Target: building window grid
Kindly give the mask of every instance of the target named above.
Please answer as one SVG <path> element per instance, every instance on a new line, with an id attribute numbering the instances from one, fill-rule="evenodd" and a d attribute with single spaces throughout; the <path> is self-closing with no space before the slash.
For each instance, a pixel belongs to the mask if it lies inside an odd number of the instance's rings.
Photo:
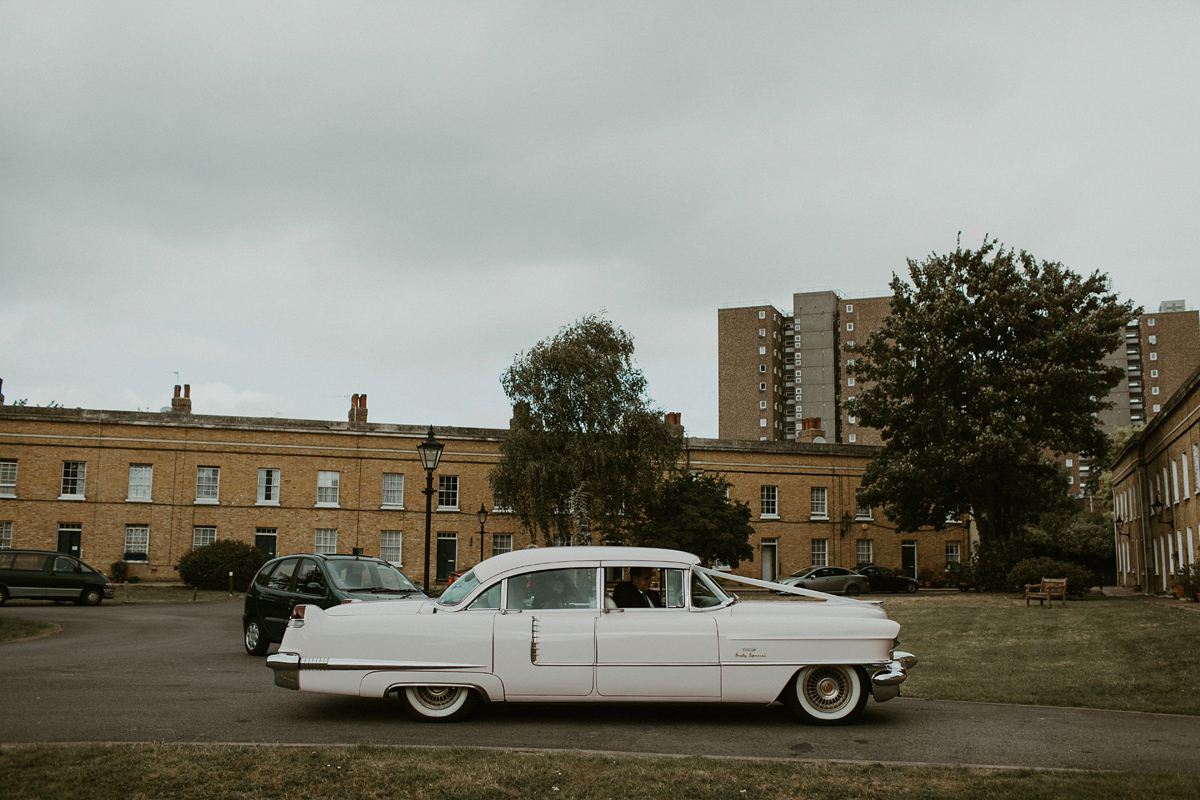
<path id="1" fill-rule="evenodd" d="M 125 530 L 124 561 L 148 561 L 149 527 L 145 525 L 127 525 Z"/>
<path id="2" fill-rule="evenodd" d="M 81 499 L 85 497 L 86 489 L 86 462 L 80 461 L 64 461 L 62 470 L 61 493 L 61 498 L 74 498 Z"/>
<path id="3" fill-rule="evenodd" d="M 380 542 L 380 558 L 395 565 L 402 565 L 403 541 L 402 531 L 394 530 L 385 530 L 381 531 Z"/>
<path id="4" fill-rule="evenodd" d="M 873 540 L 868 538 L 866 539 L 858 539 L 856 542 L 856 556 L 858 565 L 873 564 Z"/>
<path id="5" fill-rule="evenodd" d="M 505 534 L 497 533 L 492 535 L 492 554 L 497 555 L 513 551 L 513 538 L 512 534 Z"/>
<path id="6" fill-rule="evenodd" d="M 13 525 L 12 521 L 0 521 L 0 549 L 9 549 L 12 547 Z"/>
<path id="7" fill-rule="evenodd" d="M 131 464 L 129 468 L 127 496 L 127 501 L 139 501 L 148 502 L 152 500 L 153 466 L 144 464 Z"/>
<path id="8" fill-rule="evenodd" d="M 947 541 L 945 544 L 945 559 L 947 564 L 954 563 L 959 563 L 961 559 L 960 541 Z"/>
<path id="9" fill-rule="evenodd" d="M 18 461 L 13 459 L 0 460 L 0 497 L 16 497 L 16 486 L 18 467 Z"/>
<path id="10" fill-rule="evenodd" d="M 458 476 L 452 475 L 441 475 L 438 479 L 438 510 L 457 510 L 459 503 L 459 480 Z"/>
<path id="11" fill-rule="evenodd" d="M 404 508 L 404 475 L 400 473 L 383 473 L 382 488 L 383 506 L 393 508 Z"/>
<path id="12" fill-rule="evenodd" d="M 196 502 L 205 502 L 216 503 L 219 498 L 219 483 L 220 471 L 218 467 L 197 467 L 196 492 Z"/>
<path id="13" fill-rule="evenodd" d="M 321 554 L 337 554 L 337 529 L 319 528 L 315 529 L 314 540 L 314 553 Z"/>
<path id="14" fill-rule="evenodd" d="M 199 548 L 211 544 L 217 540 L 217 528 L 214 526 L 194 526 L 193 531 L 193 548 Z"/>
<path id="15" fill-rule="evenodd" d="M 778 486 L 763 485 L 760 489 L 760 518 L 778 518 Z"/>
<path id="16" fill-rule="evenodd" d="M 827 566 L 828 562 L 828 540 L 823 538 L 818 539 L 813 539 L 811 543 L 812 566 L 817 567 Z"/>
<path id="17" fill-rule="evenodd" d="M 280 505 L 280 480 L 281 470 L 272 468 L 260 468 L 258 472 L 257 503 L 264 505 Z"/>
<path id="18" fill-rule="evenodd" d="M 811 487 L 810 492 L 810 503 L 811 507 L 810 516 L 814 518 L 827 519 L 827 487 Z"/>
<path id="19" fill-rule="evenodd" d="M 872 508 L 870 504 L 864 502 L 863 498 L 865 489 L 856 489 L 855 493 L 856 515 L 856 519 L 863 520 L 868 520 L 872 519 Z"/>
<path id="20" fill-rule="evenodd" d="M 340 471 L 318 471 L 317 488 L 317 506 L 338 506 L 339 502 L 340 480 Z"/>

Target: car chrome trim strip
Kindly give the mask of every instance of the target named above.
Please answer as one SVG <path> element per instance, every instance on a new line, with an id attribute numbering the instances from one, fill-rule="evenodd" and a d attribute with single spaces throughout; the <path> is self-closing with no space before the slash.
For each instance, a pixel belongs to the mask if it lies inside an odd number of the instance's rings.
<path id="1" fill-rule="evenodd" d="M 277 672 L 285 670 L 332 671 L 432 671 L 455 670 L 485 670 L 487 665 L 460 663 L 405 661 L 383 661 L 337 658 L 301 657 L 293 653 L 278 653 L 267 657 L 267 666 Z"/>

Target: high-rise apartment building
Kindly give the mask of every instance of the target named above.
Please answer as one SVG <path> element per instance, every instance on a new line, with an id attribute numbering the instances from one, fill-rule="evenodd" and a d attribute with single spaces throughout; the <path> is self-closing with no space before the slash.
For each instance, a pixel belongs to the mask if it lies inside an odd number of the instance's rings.
<path id="1" fill-rule="evenodd" d="M 719 434 L 722 439 L 791 440 L 805 437 L 805 431 L 817 427 L 828 442 L 881 444 L 877 430 L 863 427 L 844 411 L 843 403 L 863 388 L 849 372 L 855 357 L 846 350 L 881 327 L 890 310 L 890 296 L 848 298 L 827 290 L 793 294 L 791 314 L 769 305 L 728 308 L 718 310 Z M 1200 363 L 1200 312 L 1187 310 L 1183 300 L 1161 302 L 1157 313 L 1146 313 L 1126 326 L 1125 344 L 1113 352 L 1105 362 L 1125 370 L 1123 381 L 1108 396 L 1113 406 L 1099 416 L 1105 430 L 1146 424 Z M 1069 456 L 1065 462 L 1078 485 L 1087 479 L 1087 468 Z"/>

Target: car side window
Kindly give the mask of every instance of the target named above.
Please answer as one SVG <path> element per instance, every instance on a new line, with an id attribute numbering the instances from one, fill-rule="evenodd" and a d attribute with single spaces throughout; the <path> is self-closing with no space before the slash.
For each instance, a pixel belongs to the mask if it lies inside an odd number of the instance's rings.
<path id="1" fill-rule="evenodd" d="M 60 556 L 55 558 L 52 570 L 56 573 L 73 572 L 77 564 L 70 558 Z"/>
<path id="2" fill-rule="evenodd" d="M 499 609 L 501 596 L 501 583 L 498 582 L 478 596 L 470 605 L 467 610 L 494 610 Z"/>
<path id="3" fill-rule="evenodd" d="M 290 588 L 291 579 L 299 560 L 300 559 L 286 559 L 280 562 L 270 576 L 266 585 L 271 589 L 285 591 Z"/>
<path id="4" fill-rule="evenodd" d="M 567 568 L 527 573 L 508 579 L 508 600 L 506 606 L 509 610 L 528 609 L 597 609 L 596 578 L 596 568 Z"/>
<path id="5" fill-rule="evenodd" d="M 311 559 L 303 559 L 297 574 L 296 591 L 302 593 L 317 596 L 323 596 L 328 592 L 325 576 L 317 562 Z"/>

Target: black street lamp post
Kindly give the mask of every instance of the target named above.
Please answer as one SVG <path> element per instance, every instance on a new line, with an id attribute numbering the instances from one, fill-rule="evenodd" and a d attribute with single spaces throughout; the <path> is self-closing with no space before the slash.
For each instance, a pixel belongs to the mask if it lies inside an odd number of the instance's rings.
<path id="1" fill-rule="evenodd" d="M 485 528 L 485 524 L 488 512 L 482 502 L 477 515 L 480 525 L 480 535 L 481 539 L 480 544 L 480 561 L 484 560 L 484 550 Z"/>
<path id="2" fill-rule="evenodd" d="M 444 448 L 444 444 L 435 439 L 432 424 L 426 439 L 417 446 L 422 465 L 427 475 L 427 484 L 424 492 L 426 496 L 426 516 L 424 558 L 424 583 L 423 590 L 427 596 L 430 592 L 429 578 L 432 510 L 433 482 L 433 473 L 439 463 Z"/>

